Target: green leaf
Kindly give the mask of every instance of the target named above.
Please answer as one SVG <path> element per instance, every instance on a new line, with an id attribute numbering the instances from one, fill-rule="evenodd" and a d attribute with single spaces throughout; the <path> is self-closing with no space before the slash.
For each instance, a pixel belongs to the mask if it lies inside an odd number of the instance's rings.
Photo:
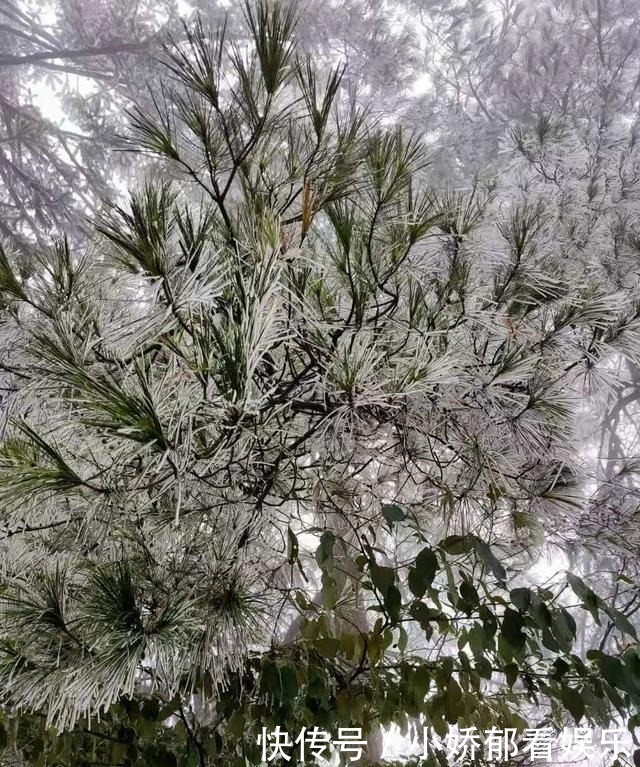
<path id="1" fill-rule="evenodd" d="M 509 663 L 504 667 L 504 671 L 507 683 L 511 689 L 518 678 L 519 669 L 517 664 L 513 663 Z"/>
<path id="2" fill-rule="evenodd" d="M 485 605 L 481 605 L 479 611 L 479 616 L 481 621 L 484 634 L 487 642 L 491 642 L 498 629 L 498 623 L 495 614 Z"/>
<path id="3" fill-rule="evenodd" d="M 0 246 L 0 293 L 6 293 L 12 297 L 22 300 L 27 298 L 20 283 L 15 275 L 6 252 L 1 243 Z"/>
<path id="4" fill-rule="evenodd" d="M 427 585 L 416 568 L 410 568 L 408 572 L 408 585 L 413 595 L 419 599 L 423 597 L 427 589 Z"/>
<path id="5" fill-rule="evenodd" d="M 555 669 L 552 676 L 554 680 L 560 681 L 565 674 L 572 668 L 566 661 L 561 658 L 555 658 L 553 665 Z"/>
<path id="6" fill-rule="evenodd" d="M 322 586 L 321 588 L 322 600 L 323 605 L 328 609 L 333 609 L 337 602 L 339 596 L 336 582 L 333 576 L 326 570 L 323 571 L 321 580 Z"/>
<path id="7" fill-rule="evenodd" d="M 637 639 L 637 633 L 635 628 L 624 614 L 620 611 L 614 608 L 603 605 L 603 608 L 618 630 L 631 636 L 635 639 Z"/>
<path id="8" fill-rule="evenodd" d="M 493 675 L 493 671 L 491 663 L 486 657 L 482 656 L 476 659 L 476 668 L 481 677 L 487 679 L 491 679 Z"/>
<path id="9" fill-rule="evenodd" d="M 589 592 L 593 593 L 591 589 L 587 587 L 583 580 L 577 576 L 571 573 L 567 573 L 567 581 L 576 595 L 581 599 Z"/>
<path id="10" fill-rule="evenodd" d="M 447 721 L 452 724 L 456 723 L 459 717 L 465 713 L 465 709 L 462 691 L 458 683 L 454 677 L 451 677 L 448 682 L 445 697 L 445 706 Z"/>
<path id="11" fill-rule="evenodd" d="M 526 636 L 523 630 L 524 624 L 524 620 L 521 614 L 507 607 L 502 620 L 502 635 L 514 650 L 519 650 L 524 647 L 526 640 Z"/>
<path id="12" fill-rule="evenodd" d="M 375 561 L 370 561 L 370 572 L 373 585 L 382 596 L 385 608 L 389 616 L 394 622 L 399 620 L 402 601 L 400 591 L 395 585 L 395 570 L 392 568 L 378 565 Z"/>
<path id="13" fill-rule="evenodd" d="M 476 624 L 469 630 L 468 635 L 469 645 L 474 656 L 479 656 L 484 652 L 485 646 L 485 634 L 483 629 L 480 625 Z"/>
<path id="14" fill-rule="evenodd" d="M 334 555 L 333 552 L 335 541 L 335 537 L 334 533 L 326 529 L 322 534 L 319 545 L 316 551 L 316 561 L 319 567 L 323 570 L 327 569 L 333 562 Z"/>
<path id="15" fill-rule="evenodd" d="M 427 665 L 420 665 L 412 672 L 411 677 L 415 694 L 417 699 L 424 700 L 428 692 L 431 680 L 429 668 Z"/>
<path id="16" fill-rule="evenodd" d="M 382 637 L 379 630 L 379 626 L 375 626 L 373 631 L 369 635 L 367 646 L 367 650 L 371 663 L 374 664 L 379 660 L 382 649 Z"/>
<path id="17" fill-rule="evenodd" d="M 430 622 L 436 620 L 435 616 L 438 612 L 430 608 L 423 602 L 418 600 L 412 603 L 409 609 L 410 615 L 418 622 L 420 626 L 425 632 L 428 640 L 434 632 Z"/>
<path id="18" fill-rule="evenodd" d="M 567 573 L 567 581 L 576 595 L 581 599 L 583 607 L 590 612 L 597 624 L 600 625 L 600 622 L 598 609 L 601 605 L 601 601 L 594 591 L 590 588 L 577 576 L 571 573 Z"/>
<path id="19" fill-rule="evenodd" d="M 572 643 L 575 638 L 576 630 L 576 625 L 572 616 L 565 608 L 561 608 L 560 610 L 554 613 L 552 617 L 551 630 L 561 649 L 568 653 L 571 649 Z"/>
<path id="20" fill-rule="evenodd" d="M 288 535 L 288 562 L 291 566 L 295 563 L 298 558 L 299 552 L 299 545 L 297 537 L 289 527 L 287 531 Z"/>
<path id="21" fill-rule="evenodd" d="M 432 584 L 438 569 L 438 561 L 435 553 L 430 547 L 425 547 L 417 556 L 415 562 L 415 567 L 409 568 L 408 579 L 409 588 L 416 597 L 421 598 L 425 594 L 428 587 Z"/>
<path id="22" fill-rule="evenodd" d="M 395 585 L 390 585 L 384 596 L 384 604 L 389 616 L 393 622 L 397 622 L 401 616 L 401 611 L 402 601 L 400 591 Z"/>
<path id="23" fill-rule="evenodd" d="M 560 651 L 560 644 L 556 640 L 548 627 L 545 626 L 542 631 L 542 643 L 544 647 L 554 652 Z"/>
<path id="24" fill-rule="evenodd" d="M 513 660 L 514 654 L 514 649 L 511 643 L 507 640 L 505 636 L 501 633 L 498 638 L 498 652 L 502 659 L 509 663 Z"/>
<path id="25" fill-rule="evenodd" d="M 477 590 L 469 580 L 465 579 L 460 586 L 460 593 L 462 598 L 471 609 L 479 604 L 479 596 Z"/>
<path id="26" fill-rule="evenodd" d="M 531 603 L 529 608 L 529 612 L 539 629 L 548 629 L 551 627 L 552 621 L 551 613 L 548 607 L 536 593 L 532 592 L 530 594 Z"/>
<path id="27" fill-rule="evenodd" d="M 434 551 L 428 547 L 425 547 L 417 556 L 415 562 L 415 566 L 424 581 L 430 586 L 433 581 L 438 569 L 438 562 L 437 557 Z"/>
<path id="28" fill-rule="evenodd" d="M 510 591 L 510 597 L 512 602 L 518 609 L 522 613 L 526 613 L 531 603 L 531 590 L 528 588 L 517 588 Z"/>
<path id="29" fill-rule="evenodd" d="M 456 556 L 468 553 L 473 549 L 473 542 L 470 536 L 452 535 L 440 541 L 439 546 L 448 554 Z"/>
<path id="30" fill-rule="evenodd" d="M 395 578 L 395 572 L 393 568 L 378 565 L 373 561 L 370 566 L 371 579 L 376 589 L 384 596 L 385 596 L 389 588 L 394 584 Z"/>
<path id="31" fill-rule="evenodd" d="M 601 673 L 605 680 L 614 687 L 619 689 L 626 690 L 628 681 L 624 665 L 621 660 L 615 657 L 603 654 L 598 663 Z"/>
<path id="32" fill-rule="evenodd" d="M 407 517 L 399 506 L 393 504 L 391 505 L 384 505 L 382 508 L 382 514 L 390 530 L 392 530 L 394 523 L 401 522 Z"/>
<path id="33" fill-rule="evenodd" d="M 585 706 L 584 701 L 580 693 L 577 689 L 568 687 L 562 687 L 560 694 L 560 699 L 565 707 L 573 717 L 577 725 L 585 714 Z"/>
<path id="34" fill-rule="evenodd" d="M 489 545 L 484 541 L 474 536 L 474 543 L 476 551 L 481 560 L 489 569 L 498 582 L 498 583 L 503 584 L 506 577 L 506 570 L 493 553 Z"/>
<path id="35" fill-rule="evenodd" d="M 178 760 L 176 754 L 164 747 L 160 747 L 155 755 L 155 759 L 154 764 L 158 767 L 178 767 Z"/>
<path id="36" fill-rule="evenodd" d="M 279 698 L 284 702 L 292 702 L 298 694 L 298 683 L 297 672 L 295 666 L 289 664 L 279 665 L 278 669 L 280 682 Z"/>
<path id="37" fill-rule="evenodd" d="M 432 719 L 431 723 L 435 733 L 441 738 L 445 737 L 448 731 L 447 723 L 446 720 L 439 716 Z"/>
<path id="38" fill-rule="evenodd" d="M 243 736 L 246 724 L 246 719 L 241 711 L 237 711 L 232 714 L 227 723 L 226 732 L 239 741 Z"/>
<path id="39" fill-rule="evenodd" d="M 322 637 L 314 641 L 314 645 L 322 656 L 326 658 L 333 658 L 337 655 L 340 645 L 340 643 L 338 639 L 334 637 Z"/>
<path id="40" fill-rule="evenodd" d="M 294 50 L 291 38 L 297 22 L 299 11 L 295 6 L 280 5 L 263 2 L 248 2 L 244 3 L 244 17 L 251 32 L 260 67 L 260 72 L 266 92 L 271 95 L 285 82 Z"/>

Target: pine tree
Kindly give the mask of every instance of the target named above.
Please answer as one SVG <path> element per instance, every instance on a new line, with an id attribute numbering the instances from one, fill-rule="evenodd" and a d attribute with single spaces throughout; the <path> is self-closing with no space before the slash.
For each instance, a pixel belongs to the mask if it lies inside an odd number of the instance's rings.
<path id="1" fill-rule="evenodd" d="M 260 1 L 244 8 L 253 43 L 245 49 L 197 23 L 164 52 L 169 77 L 154 97 L 156 114 L 133 110 L 129 149 L 153 154 L 181 173 L 184 182 L 171 184 L 156 175 L 99 220 L 91 250 L 75 255 L 64 242 L 41 256 L 37 270 L 17 274 L 11 253 L 0 251 L 3 332 L 14 344 L 5 375 L 11 392 L 0 456 L 3 603 L 0 684 L 8 717 L 32 711 L 16 729 L 25 760 L 58 759 L 159 764 L 251 764 L 259 762 L 261 727 L 363 726 L 373 747 L 378 725 L 423 721 L 441 737 L 450 725 L 529 728 L 543 718 L 559 729 L 572 718 L 606 725 L 640 702 L 640 660 L 633 623 L 573 574 L 567 579 L 583 610 L 608 622 L 609 644 L 578 656 L 574 615 L 554 590 L 516 579 L 539 542 L 562 532 L 584 501 L 580 459 L 571 437 L 584 383 L 597 382 L 611 353 L 638 355 L 639 310 L 633 302 L 572 274 L 550 248 L 544 201 L 525 196 L 505 207 L 479 185 L 468 194 L 429 187 L 424 139 L 385 127 L 339 100 L 342 68 L 320 73 L 295 50 L 296 9 Z M 51 735 L 49 723 L 68 734 Z"/>

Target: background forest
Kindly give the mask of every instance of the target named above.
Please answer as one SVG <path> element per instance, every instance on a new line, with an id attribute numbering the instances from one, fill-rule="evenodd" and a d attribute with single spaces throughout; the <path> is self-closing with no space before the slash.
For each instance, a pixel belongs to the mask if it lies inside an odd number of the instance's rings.
<path id="1" fill-rule="evenodd" d="M 362 726 L 368 739 L 365 760 L 447 764 L 444 752 L 398 757 L 422 725 L 443 738 L 452 727 L 561 728 L 577 724 L 628 728 L 638 750 L 640 690 L 640 544 L 638 500 L 640 339 L 640 7 L 636 0 L 462 2 L 326 0 L 294 4 L 97 0 L 0 1 L 0 321 L 2 420 L 0 455 L 0 665 L 2 765 L 258 765 L 260 728 Z M 381 735 L 395 724 L 406 739 Z M 638 765 L 639 750 L 617 762 Z"/>

